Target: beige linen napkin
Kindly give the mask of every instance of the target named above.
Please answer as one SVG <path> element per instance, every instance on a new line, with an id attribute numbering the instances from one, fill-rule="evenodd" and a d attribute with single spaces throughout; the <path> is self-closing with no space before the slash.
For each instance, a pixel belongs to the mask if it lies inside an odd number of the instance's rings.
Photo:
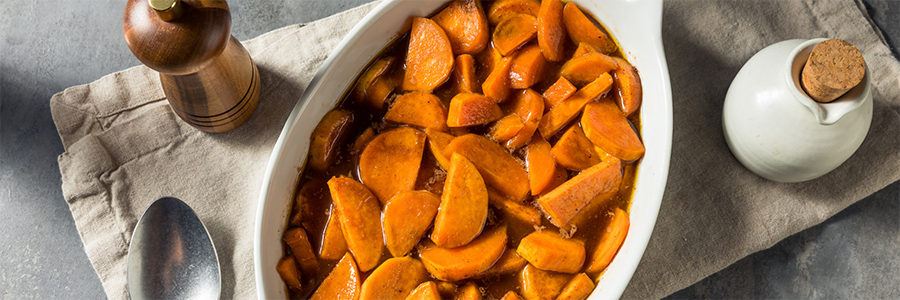
<path id="1" fill-rule="evenodd" d="M 665 4 L 663 34 L 674 94 L 674 142 L 669 180 L 654 235 L 624 298 L 656 298 L 668 295 L 719 270 L 750 253 L 766 248 L 785 237 L 817 223 L 900 178 L 900 67 L 853 0 L 816 1 L 672 1 Z M 255 298 L 252 246 L 257 201 L 265 166 L 285 119 L 323 60 L 344 35 L 375 4 L 368 4 L 316 22 L 279 29 L 243 43 L 257 63 L 261 75 L 262 93 L 258 109 L 248 122 L 230 133 L 205 134 L 181 122 L 166 104 L 156 72 L 142 66 L 109 75 L 91 84 L 69 88 L 51 98 L 52 114 L 66 151 L 59 157 L 63 194 L 71 210 L 88 255 L 110 299 L 125 299 L 125 260 L 132 229 L 149 202 L 164 196 L 176 196 L 191 205 L 210 231 L 222 264 L 223 298 Z M 757 50 L 786 38 L 840 37 L 856 45 L 864 55 L 873 74 L 875 106 L 872 128 L 860 150 L 837 170 L 817 180 L 796 184 L 779 184 L 759 178 L 742 167 L 729 152 L 721 132 L 721 109 L 726 89 L 742 64 Z"/>

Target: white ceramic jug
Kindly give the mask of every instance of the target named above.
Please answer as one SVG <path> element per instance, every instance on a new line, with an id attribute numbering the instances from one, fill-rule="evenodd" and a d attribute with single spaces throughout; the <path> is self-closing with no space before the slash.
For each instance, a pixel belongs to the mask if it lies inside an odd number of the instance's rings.
<path id="1" fill-rule="evenodd" d="M 736 158 L 747 168 L 758 175 L 771 180 L 783 182 L 801 182 L 819 177 L 835 169 L 852 155 L 862 143 L 868 131 L 872 117 L 871 76 L 867 67 L 861 83 L 831 103 L 819 103 L 807 96 L 800 86 L 800 73 L 814 46 L 825 39 L 799 40 L 781 41 L 765 48 L 752 57 L 737 74 L 726 95 L 723 111 L 723 129 L 727 144 Z"/>

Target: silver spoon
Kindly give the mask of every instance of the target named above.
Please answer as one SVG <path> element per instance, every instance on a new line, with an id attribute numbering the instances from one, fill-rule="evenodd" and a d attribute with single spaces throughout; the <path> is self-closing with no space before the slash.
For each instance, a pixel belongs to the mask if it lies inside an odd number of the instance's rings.
<path id="1" fill-rule="evenodd" d="M 127 260 L 127 289 L 131 299 L 218 299 L 220 295 L 221 279 L 217 254 L 211 239 L 205 227 L 192 209 L 179 199 L 167 197 L 154 201 L 142 215 L 136 226 L 130 243 Z"/>

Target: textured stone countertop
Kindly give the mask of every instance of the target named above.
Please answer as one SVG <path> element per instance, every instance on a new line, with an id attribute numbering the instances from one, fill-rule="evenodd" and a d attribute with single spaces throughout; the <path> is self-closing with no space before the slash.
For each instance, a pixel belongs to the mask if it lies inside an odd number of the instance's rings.
<path id="1" fill-rule="evenodd" d="M 89 83 L 107 74 L 140 65 L 125 45 L 121 23 L 125 1 L 99 0 L 3 0 L 0 4 L 0 167 L 0 299 L 105 299 L 100 281 L 87 258 L 67 205 L 62 196 L 57 157 L 64 150 L 51 118 L 49 100 L 52 95 L 71 86 Z M 754 254 L 668 298 L 852 298 L 875 299 L 900 299 L 900 238 L 900 181 L 855 204 L 821 224 L 789 237 L 771 248 Z M 288 25 L 313 21 L 370 1 L 366 0 L 294 0 L 249 1 L 231 0 L 233 35 L 242 40 Z M 862 0 L 868 12 L 883 31 L 896 57 L 900 33 L 900 0 Z M 876 285 L 871 282 L 894 282 L 893 286 Z"/>

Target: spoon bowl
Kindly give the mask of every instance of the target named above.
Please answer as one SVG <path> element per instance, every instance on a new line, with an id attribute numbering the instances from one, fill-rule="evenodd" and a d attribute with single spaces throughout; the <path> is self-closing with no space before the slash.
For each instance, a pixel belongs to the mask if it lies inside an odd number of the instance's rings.
<path id="1" fill-rule="evenodd" d="M 130 243 L 127 260 L 127 289 L 131 299 L 218 299 L 221 291 L 221 279 L 218 259 L 216 251 L 206 228 L 191 208 L 179 199 L 168 197 L 156 200 L 148 207 L 141 217 L 136 226 Z"/>

